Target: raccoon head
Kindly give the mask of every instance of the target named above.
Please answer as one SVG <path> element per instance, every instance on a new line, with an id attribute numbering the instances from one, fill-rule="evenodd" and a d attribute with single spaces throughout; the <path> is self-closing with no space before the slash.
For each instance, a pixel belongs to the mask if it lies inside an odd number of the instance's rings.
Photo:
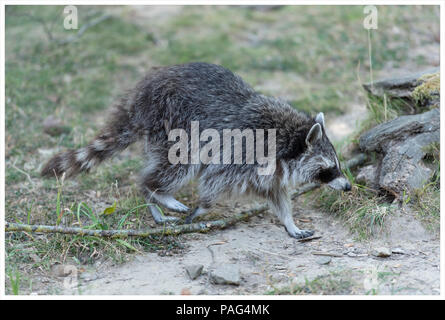
<path id="1" fill-rule="evenodd" d="M 307 147 L 306 150 L 299 161 L 299 173 L 305 182 L 315 182 L 328 185 L 330 187 L 337 190 L 350 191 L 351 189 L 351 185 L 342 172 L 340 164 L 335 150 L 327 136 L 325 130 L 324 116 L 323 113 L 319 113 L 315 118 L 315 124 L 312 126 L 307 135 L 305 141 Z"/>

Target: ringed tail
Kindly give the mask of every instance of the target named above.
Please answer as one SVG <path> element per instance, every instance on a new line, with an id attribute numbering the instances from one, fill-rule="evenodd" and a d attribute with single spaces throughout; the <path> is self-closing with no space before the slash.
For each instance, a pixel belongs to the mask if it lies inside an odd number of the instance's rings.
<path id="1" fill-rule="evenodd" d="M 141 135 L 135 125 L 132 124 L 130 113 L 122 104 L 112 115 L 108 122 L 108 125 L 86 146 L 82 148 L 68 150 L 60 153 L 51 158 L 46 164 L 41 171 L 41 175 L 45 177 L 50 177 L 61 176 L 64 172 L 67 177 L 73 177 L 83 172 L 87 172 L 93 167 L 99 164 L 104 160 L 125 149 L 131 144 L 139 139 Z"/>

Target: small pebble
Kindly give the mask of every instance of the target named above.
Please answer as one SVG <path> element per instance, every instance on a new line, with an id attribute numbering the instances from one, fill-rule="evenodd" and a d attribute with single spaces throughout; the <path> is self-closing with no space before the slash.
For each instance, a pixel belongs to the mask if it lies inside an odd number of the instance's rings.
<path id="1" fill-rule="evenodd" d="M 391 250 L 385 247 L 378 247 L 380 248 L 376 248 L 372 251 L 372 255 L 378 257 L 389 257 L 391 254 Z"/>

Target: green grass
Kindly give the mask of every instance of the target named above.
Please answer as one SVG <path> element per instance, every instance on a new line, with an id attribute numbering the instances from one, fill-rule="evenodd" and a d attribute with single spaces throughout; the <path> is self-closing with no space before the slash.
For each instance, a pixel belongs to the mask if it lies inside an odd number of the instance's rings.
<path id="1" fill-rule="evenodd" d="M 11 289 L 13 295 L 19 295 L 20 287 L 20 273 L 17 271 L 14 272 L 14 274 L 11 270 L 7 275 L 10 281 L 10 285 Z"/>

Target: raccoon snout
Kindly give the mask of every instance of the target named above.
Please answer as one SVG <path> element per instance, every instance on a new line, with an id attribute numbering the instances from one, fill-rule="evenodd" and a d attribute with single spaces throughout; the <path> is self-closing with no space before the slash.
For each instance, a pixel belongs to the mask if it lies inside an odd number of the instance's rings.
<path id="1" fill-rule="evenodd" d="M 351 190 L 351 186 L 350 182 L 344 177 L 342 176 L 335 179 L 328 183 L 328 186 L 336 190 L 349 191 Z"/>

